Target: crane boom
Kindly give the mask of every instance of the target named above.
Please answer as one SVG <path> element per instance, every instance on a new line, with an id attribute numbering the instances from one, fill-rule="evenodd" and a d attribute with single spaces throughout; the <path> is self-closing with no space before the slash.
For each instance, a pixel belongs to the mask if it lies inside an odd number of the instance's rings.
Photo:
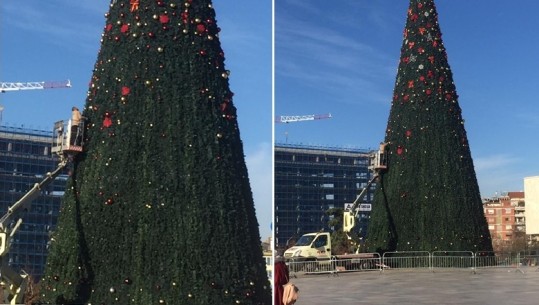
<path id="1" fill-rule="evenodd" d="M 0 82 L 0 91 L 3 92 L 13 91 L 26 90 L 53 89 L 58 88 L 70 88 L 71 86 L 70 79 L 65 81 L 54 81 L 32 82 Z"/>
<path id="2" fill-rule="evenodd" d="M 309 121 L 323 119 L 328 119 L 332 117 L 331 113 L 327 113 L 329 114 L 324 114 L 302 115 L 292 115 L 276 116 L 275 119 L 275 123 L 287 123 L 305 121 Z"/>

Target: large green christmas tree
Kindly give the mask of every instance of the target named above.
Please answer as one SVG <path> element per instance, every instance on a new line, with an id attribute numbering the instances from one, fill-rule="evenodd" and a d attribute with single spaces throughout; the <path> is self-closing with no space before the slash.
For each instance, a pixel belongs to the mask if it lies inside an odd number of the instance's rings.
<path id="1" fill-rule="evenodd" d="M 234 105 L 219 39 L 214 9 L 210 0 L 115 0 L 111 3 L 83 114 L 86 118 L 85 152 L 76 156 L 66 192 L 57 229 L 53 236 L 42 288 L 44 301 L 56 304 L 171 304 L 271 304 L 271 290 L 265 269 L 257 220 Z"/>
<path id="2" fill-rule="evenodd" d="M 382 174 L 375 193 L 367 240 L 368 250 L 380 252 L 391 251 L 492 251 L 491 240 L 483 210 L 477 181 L 457 94 L 438 22 L 438 16 L 433 0 L 410 0 L 398 71 L 385 139 L 388 151 L 388 171 Z"/>

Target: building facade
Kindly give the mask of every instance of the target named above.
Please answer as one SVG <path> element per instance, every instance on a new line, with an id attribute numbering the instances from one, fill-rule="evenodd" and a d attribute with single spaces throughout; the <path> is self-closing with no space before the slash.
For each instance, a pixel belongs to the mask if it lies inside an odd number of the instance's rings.
<path id="1" fill-rule="evenodd" d="M 483 202 L 484 210 L 492 240 L 494 249 L 498 251 L 510 252 L 516 248 L 518 243 L 526 244 L 526 219 L 525 215 L 526 209 L 524 192 L 509 192 L 499 197 L 488 199 Z"/>
<path id="2" fill-rule="evenodd" d="M 274 150 L 274 230 L 276 247 L 283 248 L 290 244 L 290 240 L 295 240 L 305 233 L 332 230 L 328 223 L 331 217 L 325 212 L 333 208 L 343 208 L 353 202 L 361 190 L 366 187 L 372 175 L 368 169 L 372 152 L 367 150 L 338 148 L 306 146 L 302 145 L 276 144 Z M 360 213 L 361 220 L 358 226 L 358 233 L 363 237 L 366 233 L 367 222 L 370 212 L 366 209 Z M 362 202 L 369 203 L 372 199 L 375 185 L 372 185 Z"/>
<path id="3" fill-rule="evenodd" d="M 52 132 L 6 127 L 1 126 L 0 131 L 0 214 L 5 215 L 7 210 L 31 189 L 35 184 L 40 182 L 45 178 L 47 173 L 56 169 L 58 164 L 58 158 L 51 154 Z M 39 195 L 27 208 L 15 214 L 15 218 L 9 220 L 5 225 L 14 226 L 19 217 L 24 220 L 12 239 L 11 245 L 7 258 L 10 266 L 18 273 L 21 269 L 38 280 L 43 274 L 47 253 L 50 232 L 55 228 L 60 208 L 61 199 L 64 193 L 67 177 L 67 172 L 57 177 L 48 187 L 40 190 Z"/>

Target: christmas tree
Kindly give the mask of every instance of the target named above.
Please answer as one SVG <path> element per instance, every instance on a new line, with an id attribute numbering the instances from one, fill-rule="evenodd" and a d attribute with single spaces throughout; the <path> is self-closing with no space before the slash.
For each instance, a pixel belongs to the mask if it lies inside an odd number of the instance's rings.
<path id="1" fill-rule="evenodd" d="M 271 304 L 271 291 L 262 254 L 260 235 L 231 91 L 228 82 L 229 73 L 224 66 L 224 54 L 220 45 L 214 9 L 210 0 L 113 0 L 106 18 L 101 47 L 94 69 L 83 114 L 86 118 L 85 151 L 74 158 L 72 173 L 66 191 L 57 229 L 53 235 L 44 278 L 42 282 L 43 299 L 47 302 L 57 304 Z"/>
<path id="2" fill-rule="evenodd" d="M 388 170 L 380 176 L 374 197 L 373 208 L 369 225 L 367 243 L 369 251 L 383 252 L 388 251 L 491 251 L 492 247 L 488 228 L 484 214 L 477 181 L 457 94 L 438 22 L 438 16 L 433 0 L 411 0 L 408 12 L 396 82 L 385 138 L 387 144 Z"/>

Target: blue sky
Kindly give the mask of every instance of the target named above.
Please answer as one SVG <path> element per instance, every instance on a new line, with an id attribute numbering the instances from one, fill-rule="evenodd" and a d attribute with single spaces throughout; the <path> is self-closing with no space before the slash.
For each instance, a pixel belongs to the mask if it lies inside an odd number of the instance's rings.
<path id="1" fill-rule="evenodd" d="M 331 119 L 274 125 L 275 141 L 327 146 L 374 148 L 384 137 L 396 75 L 409 1 L 379 1 L 357 0 L 335 1 L 309 0 L 278 0 L 275 4 L 275 115 L 333 114 Z M 539 83 L 539 18 L 539 0 L 498 1 L 486 0 L 436 0 L 442 36 L 447 52 L 461 106 L 482 197 L 491 197 L 500 192 L 523 190 L 523 177 L 539 175 L 539 139 L 539 101 L 537 90 Z"/>
<path id="2" fill-rule="evenodd" d="M 50 81 L 70 79 L 73 87 L 69 89 L 36 90 L 0 93 L 0 104 L 4 107 L 1 124 L 9 126 L 46 130 L 51 130 L 55 121 L 69 118 L 72 105 L 83 107 L 89 82 L 96 59 L 105 20 L 104 14 L 108 11 L 110 0 L 52 0 L 48 1 L 26 0 L 1 0 L 0 5 L 0 82 Z M 271 166 L 272 142 L 272 1 L 264 1 L 234 0 L 233 5 L 228 1 L 216 0 L 213 4 L 216 10 L 218 24 L 221 28 L 220 39 L 226 57 L 225 66 L 231 71 L 230 86 L 235 95 L 234 102 L 238 110 L 238 117 L 260 228 L 261 238 L 265 239 L 271 235 L 270 225 L 272 214 Z"/>

